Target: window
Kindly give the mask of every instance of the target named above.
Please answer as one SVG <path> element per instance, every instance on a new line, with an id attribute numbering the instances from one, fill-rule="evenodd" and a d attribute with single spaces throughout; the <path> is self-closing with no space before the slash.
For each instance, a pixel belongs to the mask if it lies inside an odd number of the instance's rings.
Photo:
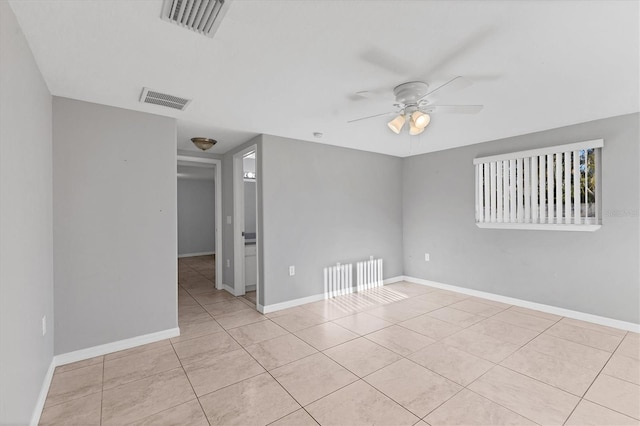
<path id="1" fill-rule="evenodd" d="M 600 158 L 603 140 L 589 141 L 474 159 L 476 186 L 476 225 L 483 228 L 524 229 L 538 229 L 572 231 L 594 231 L 600 228 L 601 219 L 600 208 L 600 180 L 601 173 Z"/>

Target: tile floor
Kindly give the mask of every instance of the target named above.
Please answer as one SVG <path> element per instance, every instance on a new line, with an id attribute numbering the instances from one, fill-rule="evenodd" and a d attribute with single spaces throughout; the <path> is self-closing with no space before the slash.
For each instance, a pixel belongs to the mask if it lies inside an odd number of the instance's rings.
<path id="1" fill-rule="evenodd" d="M 179 320 L 182 336 L 57 368 L 41 420 L 41 424 L 124 425 L 318 425 L 482 425 L 497 424 L 640 425 L 640 340 L 637 334 L 415 284 L 399 283 L 373 290 L 264 315 L 257 313 L 251 301 L 214 290 L 212 260 L 192 258 L 179 261 Z"/>

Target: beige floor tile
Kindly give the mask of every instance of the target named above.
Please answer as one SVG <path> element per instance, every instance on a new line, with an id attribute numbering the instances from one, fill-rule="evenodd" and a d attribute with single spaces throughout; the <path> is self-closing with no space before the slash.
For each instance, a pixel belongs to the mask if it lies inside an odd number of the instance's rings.
<path id="1" fill-rule="evenodd" d="M 271 373 L 278 381 L 300 404 L 304 406 L 348 384 L 357 380 L 356 376 L 332 360 L 322 353 L 318 353 L 278 368 L 271 371 Z"/>
<path id="2" fill-rule="evenodd" d="M 188 292 L 191 296 L 195 296 L 199 294 L 208 293 L 215 289 L 215 286 L 212 281 L 204 279 L 203 281 L 189 285 L 183 286 Z"/>
<path id="3" fill-rule="evenodd" d="M 467 300 L 480 303 L 481 303 L 497 307 L 500 307 L 506 309 L 511 308 L 513 305 L 484 298 L 472 296 L 464 300 Z"/>
<path id="4" fill-rule="evenodd" d="M 605 365 L 611 354 L 605 351 L 586 346 L 544 334 L 537 337 L 525 346 L 526 347 L 551 356 L 564 360 L 569 361 L 589 369 L 600 369 Z"/>
<path id="5" fill-rule="evenodd" d="M 536 331 L 516 326 L 509 323 L 489 318 L 488 318 L 470 327 L 469 330 L 485 334 L 500 340 L 521 346 L 532 340 L 534 338 L 540 334 Z"/>
<path id="6" fill-rule="evenodd" d="M 389 286 L 375 288 L 361 291 L 357 293 L 360 297 L 361 303 L 360 301 L 359 306 L 364 306 L 365 310 L 375 307 L 405 300 L 409 300 L 409 296 L 403 291 L 402 292 L 395 289 L 390 289 Z"/>
<path id="7" fill-rule="evenodd" d="M 300 409 L 270 424 L 270 426 L 317 426 L 318 424 L 304 409 Z"/>
<path id="8" fill-rule="evenodd" d="M 143 352 L 115 359 L 109 359 L 104 362 L 104 379 L 103 389 L 107 389 L 173 369 L 180 367 L 180 362 L 174 351 L 173 347 L 169 346 Z"/>
<path id="9" fill-rule="evenodd" d="M 467 387 L 484 397 L 533 421 L 540 424 L 562 424 L 568 417 L 580 399 L 575 396 L 525 376 L 502 367 L 497 366 Z"/>
<path id="10" fill-rule="evenodd" d="M 581 397 L 595 379 L 599 372 L 599 369 L 588 369 L 570 361 L 564 360 L 541 353 L 527 347 L 521 349 L 503 361 L 501 365 L 510 369 Z"/>
<path id="11" fill-rule="evenodd" d="M 267 373 L 248 379 L 199 398 L 206 415 L 212 425 L 266 425 L 301 408 L 300 405 Z"/>
<path id="12" fill-rule="evenodd" d="M 407 304 L 404 302 L 397 302 L 390 304 L 380 306 L 367 310 L 366 313 L 377 317 L 392 323 L 396 323 L 416 317 L 425 313 L 422 309 Z"/>
<path id="13" fill-rule="evenodd" d="M 576 326 L 560 321 L 545 332 L 547 334 L 592 347 L 610 352 L 614 351 L 622 340 L 622 336 L 614 336 L 609 334 L 605 334 L 591 329 Z"/>
<path id="14" fill-rule="evenodd" d="M 351 315 L 357 313 L 357 311 L 347 305 L 335 303 L 333 300 L 325 300 L 321 301 L 303 305 L 301 308 L 312 312 L 323 317 L 328 320 L 332 320 Z"/>
<path id="15" fill-rule="evenodd" d="M 51 406 L 46 406 L 42 413 L 39 424 L 44 425 L 100 425 L 101 419 L 101 410 L 102 394 L 100 391 L 80 398 L 74 399 Z"/>
<path id="16" fill-rule="evenodd" d="M 305 305 L 297 306 L 268 313 L 264 315 L 269 318 L 269 319 L 278 317 L 279 316 L 288 315 L 294 313 L 300 313 L 309 312 L 309 310 L 305 308 L 308 307 L 312 304 L 307 304 L 309 305 Z"/>
<path id="17" fill-rule="evenodd" d="M 301 310 L 301 311 L 271 318 L 272 321 L 290 332 L 295 332 L 327 321 L 325 318 L 312 312 Z"/>
<path id="18" fill-rule="evenodd" d="M 492 362 L 498 363 L 517 350 L 520 346 L 499 340 L 487 335 L 468 330 L 463 330 L 442 340 L 443 343 L 457 348 Z"/>
<path id="19" fill-rule="evenodd" d="M 178 322 L 180 327 L 184 327 L 188 324 L 203 322 L 208 321 L 212 319 L 211 315 L 203 308 L 199 305 L 195 306 L 191 306 L 184 308 L 179 307 Z"/>
<path id="20" fill-rule="evenodd" d="M 54 374 L 46 401 L 46 406 L 50 406 L 66 402 L 98 392 L 102 391 L 103 367 L 102 363 L 80 368 L 65 372 Z"/>
<path id="21" fill-rule="evenodd" d="M 333 322 L 357 334 L 364 335 L 381 329 L 392 325 L 394 324 L 376 316 L 362 312 L 334 320 Z"/>
<path id="22" fill-rule="evenodd" d="M 362 381 L 358 381 L 308 406 L 307 410 L 322 426 L 341 426 L 348 425 L 352 426 L 367 425 L 392 425 L 396 426 L 413 425 L 420 420 L 417 417 L 368 384 Z"/>
<path id="23" fill-rule="evenodd" d="M 463 328 L 468 327 L 478 322 L 482 321 L 485 317 L 466 312 L 448 307 L 444 307 L 437 310 L 428 313 L 428 315 L 432 317 L 449 323 Z"/>
<path id="24" fill-rule="evenodd" d="M 435 342 L 435 340 L 400 326 L 395 325 L 372 333 L 365 336 L 366 338 L 403 356 L 407 356 Z"/>
<path id="25" fill-rule="evenodd" d="M 359 337 L 358 334 L 352 332 L 332 322 L 326 322 L 297 332 L 294 334 L 312 346 L 319 350 L 324 350 L 337 345 L 341 344 Z"/>
<path id="26" fill-rule="evenodd" d="M 427 314 L 399 323 L 398 325 L 432 338 L 438 340 L 458 332 L 463 329 L 457 326 L 432 317 Z"/>
<path id="27" fill-rule="evenodd" d="M 443 307 L 441 304 L 422 299 L 418 297 L 414 297 L 409 299 L 401 303 L 404 305 L 410 307 L 421 314 L 423 314 L 437 310 Z"/>
<path id="28" fill-rule="evenodd" d="M 452 292 L 444 290 L 437 290 L 424 295 L 418 296 L 416 297 L 418 298 L 445 306 L 452 304 L 465 299 L 469 298 L 470 296 L 459 293 Z"/>
<path id="29" fill-rule="evenodd" d="M 268 319 L 267 317 L 254 310 L 242 310 L 230 314 L 216 317 L 216 321 L 224 328 L 228 330 L 234 328 L 250 324 L 257 322 L 264 321 Z"/>
<path id="30" fill-rule="evenodd" d="M 228 331 L 230 335 L 242 345 L 247 346 L 287 334 L 289 333 L 286 330 L 269 320 L 255 323 L 235 328 Z"/>
<path id="31" fill-rule="evenodd" d="M 464 389 L 428 415 L 424 420 L 433 426 L 458 426 L 481 425 L 511 425 L 515 426 L 526 425 L 535 425 L 535 423 L 471 391 Z"/>
<path id="32" fill-rule="evenodd" d="M 389 303 L 389 301 L 384 300 L 384 298 L 380 296 L 380 292 L 368 290 L 362 293 L 354 293 L 334 298 L 331 300 L 335 305 L 340 307 L 344 310 L 354 313 L 370 309 L 381 304 Z"/>
<path id="33" fill-rule="evenodd" d="M 225 290 L 211 290 L 211 291 L 204 293 L 197 294 L 193 296 L 198 303 L 202 305 L 209 305 L 221 302 L 226 301 L 236 300 L 235 297 Z"/>
<path id="34" fill-rule="evenodd" d="M 387 285 L 386 284 L 383 288 L 390 291 L 393 291 L 406 297 L 412 297 L 432 292 L 437 290 L 435 288 L 423 285 L 417 284 L 412 283 L 404 281 Z"/>
<path id="35" fill-rule="evenodd" d="M 584 398 L 592 402 L 599 404 L 636 419 L 640 420 L 640 386 L 626 381 L 603 374 L 600 374 L 586 394 Z"/>
<path id="36" fill-rule="evenodd" d="M 215 303 L 203 305 L 204 308 L 215 318 L 225 315 L 244 310 L 251 310 L 251 307 L 240 301 L 233 299 L 235 300 L 221 301 Z"/>
<path id="37" fill-rule="evenodd" d="M 244 380 L 262 373 L 265 371 L 252 357 L 243 350 L 237 350 L 208 358 L 204 361 L 183 366 L 196 394 L 199 397 L 224 387 Z"/>
<path id="38" fill-rule="evenodd" d="M 207 335 L 215 333 L 223 332 L 224 330 L 215 320 L 211 319 L 203 322 L 190 323 L 180 327 L 180 336 L 171 339 L 171 343 L 175 343 L 180 342 Z"/>
<path id="39" fill-rule="evenodd" d="M 470 313 L 482 316 L 488 317 L 503 311 L 507 307 L 502 307 L 494 306 L 472 300 L 468 299 L 465 299 L 450 305 L 449 307 Z"/>
<path id="40" fill-rule="evenodd" d="M 198 400 L 193 400 L 168 409 L 133 423 L 129 426 L 180 426 L 184 425 L 195 426 L 208 426 L 209 424 Z"/>
<path id="41" fill-rule="evenodd" d="M 246 349 L 265 369 L 270 370 L 313 354 L 318 351 L 297 337 L 291 334 L 287 334 L 276 338 L 264 341 L 254 345 L 247 346 Z"/>
<path id="42" fill-rule="evenodd" d="M 462 387 L 439 375 L 406 359 L 402 359 L 392 364 L 383 368 L 364 378 L 367 382 L 419 417 L 423 417 L 461 390 Z"/>
<path id="43" fill-rule="evenodd" d="M 544 312 L 517 306 L 512 306 L 509 310 L 545 319 L 550 320 L 556 322 L 564 317 L 557 315 Z"/>
<path id="44" fill-rule="evenodd" d="M 131 355 L 141 353 L 146 351 L 153 350 L 160 348 L 167 348 L 171 346 L 171 343 L 169 339 L 165 339 L 160 341 L 143 345 L 138 346 L 128 349 L 120 351 L 107 354 L 104 357 L 104 361 L 109 360 Z"/>
<path id="45" fill-rule="evenodd" d="M 458 349 L 439 342 L 422 349 L 407 358 L 461 385 L 466 386 L 472 382 L 494 366 L 494 364 L 490 362 Z"/>
<path id="46" fill-rule="evenodd" d="M 93 365 L 98 364 L 102 364 L 104 360 L 104 356 L 100 356 L 72 363 L 59 366 L 55 367 L 55 373 L 61 373 L 84 367 Z"/>
<path id="47" fill-rule="evenodd" d="M 525 313 L 511 309 L 508 309 L 493 316 L 492 318 L 498 320 L 502 321 L 521 327 L 533 330 L 533 331 L 542 332 L 554 324 L 556 321 Z"/>
<path id="48" fill-rule="evenodd" d="M 616 328 L 601 325 L 589 322 L 574 319 L 565 317 L 560 320 L 559 324 L 567 324 L 584 328 L 599 332 L 605 334 L 622 337 L 626 335 L 627 331 Z"/>
<path id="49" fill-rule="evenodd" d="M 640 339 L 637 334 L 629 332 L 623 340 L 616 351 L 616 353 L 622 355 L 636 359 L 640 359 Z"/>
<path id="50" fill-rule="evenodd" d="M 181 342 L 174 343 L 173 346 L 182 364 L 186 365 L 194 363 L 202 362 L 212 357 L 236 350 L 241 349 L 241 346 L 225 332 L 220 332 Z"/>
<path id="51" fill-rule="evenodd" d="M 640 360 L 628 357 L 614 353 L 603 370 L 604 374 L 634 383 L 640 386 Z"/>
<path id="52" fill-rule="evenodd" d="M 398 360 L 401 356 L 379 345 L 364 338 L 358 338 L 326 350 L 324 353 L 356 375 L 363 377 L 373 372 Z"/>
<path id="53" fill-rule="evenodd" d="M 614 426 L 632 425 L 637 426 L 639 421 L 604 407 L 582 399 L 565 424 L 567 426 L 601 426 L 605 425 Z"/>
<path id="54" fill-rule="evenodd" d="M 186 296 L 179 296 L 178 301 L 178 310 L 180 311 L 181 309 L 189 307 L 200 306 L 196 300 L 192 297 L 190 295 Z"/>
<path id="55" fill-rule="evenodd" d="M 103 391 L 102 414 L 102 425 L 120 425 L 136 421 L 194 399 L 195 395 L 183 370 L 179 368 Z"/>

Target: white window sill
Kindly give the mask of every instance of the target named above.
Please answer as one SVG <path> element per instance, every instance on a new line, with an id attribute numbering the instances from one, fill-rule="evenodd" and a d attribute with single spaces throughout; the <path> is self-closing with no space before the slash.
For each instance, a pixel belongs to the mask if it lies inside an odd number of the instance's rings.
<path id="1" fill-rule="evenodd" d="M 566 231 L 593 232 L 601 228 L 601 225 L 593 224 L 585 224 L 581 225 L 577 224 L 541 224 L 519 223 L 497 223 L 494 222 L 490 223 L 475 223 L 479 228 L 496 229 L 534 230 Z"/>

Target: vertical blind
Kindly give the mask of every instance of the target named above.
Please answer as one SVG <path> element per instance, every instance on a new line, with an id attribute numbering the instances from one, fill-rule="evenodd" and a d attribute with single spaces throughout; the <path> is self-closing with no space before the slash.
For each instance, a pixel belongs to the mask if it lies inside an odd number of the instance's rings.
<path id="1" fill-rule="evenodd" d="M 601 150 L 604 144 L 604 140 L 596 140 L 474 159 L 476 187 L 476 223 L 579 225 L 594 225 L 600 223 L 599 203 L 600 160 Z"/>

